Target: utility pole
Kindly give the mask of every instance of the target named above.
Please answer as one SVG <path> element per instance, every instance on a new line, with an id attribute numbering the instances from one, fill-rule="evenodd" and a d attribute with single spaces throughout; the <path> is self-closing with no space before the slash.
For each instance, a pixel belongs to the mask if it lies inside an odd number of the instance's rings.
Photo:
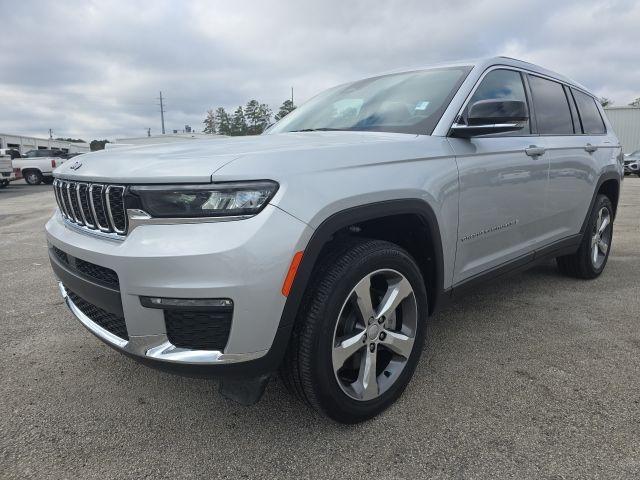
<path id="1" fill-rule="evenodd" d="M 151 128 L 148 128 L 147 131 L 147 136 L 150 137 L 151 137 Z"/>
<path id="2" fill-rule="evenodd" d="M 49 139 L 52 140 L 53 138 L 52 133 L 52 129 L 49 129 Z"/>
<path id="3" fill-rule="evenodd" d="M 292 105 L 294 105 L 294 101 L 293 86 L 291 88 L 291 101 Z"/>
<path id="4" fill-rule="evenodd" d="M 160 107 L 161 118 L 162 132 L 163 136 L 165 134 L 165 130 L 164 115 L 165 112 L 163 102 L 162 92 L 160 91 L 159 95 Z"/>

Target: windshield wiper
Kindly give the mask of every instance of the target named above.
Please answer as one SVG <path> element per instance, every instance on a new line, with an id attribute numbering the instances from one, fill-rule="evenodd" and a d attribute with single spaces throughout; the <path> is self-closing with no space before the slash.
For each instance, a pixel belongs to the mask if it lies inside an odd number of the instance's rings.
<path id="1" fill-rule="evenodd" d="M 331 128 L 321 127 L 323 128 L 311 128 L 289 131 L 292 132 L 305 132 L 324 131 L 345 131 L 345 129 Z"/>

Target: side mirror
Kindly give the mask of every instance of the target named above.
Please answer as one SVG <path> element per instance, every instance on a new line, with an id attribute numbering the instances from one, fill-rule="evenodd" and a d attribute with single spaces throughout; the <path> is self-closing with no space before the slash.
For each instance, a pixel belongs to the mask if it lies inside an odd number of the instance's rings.
<path id="1" fill-rule="evenodd" d="M 475 102 L 469 107 L 466 123 L 455 123 L 452 127 L 452 132 L 454 136 L 464 138 L 495 133 L 501 133 L 520 130 L 523 126 L 523 122 L 528 120 L 527 108 L 525 102 L 513 100 L 488 99 Z"/>

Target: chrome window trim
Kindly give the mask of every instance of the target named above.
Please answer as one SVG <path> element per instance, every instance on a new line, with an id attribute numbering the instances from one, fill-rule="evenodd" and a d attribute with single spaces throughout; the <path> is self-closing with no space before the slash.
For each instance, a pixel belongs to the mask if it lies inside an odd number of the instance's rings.
<path id="1" fill-rule="evenodd" d="M 566 81 L 548 75 L 512 65 L 497 64 L 489 67 L 484 70 L 463 102 L 462 106 L 456 114 L 453 120 L 449 126 L 447 136 L 451 136 L 451 129 L 465 110 L 468 104 L 487 74 L 495 70 L 512 70 L 526 75 L 537 76 L 541 78 L 556 82 L 570 89 L 574 89 L 583 93 L 594 99 L 597 104 L 597 99 L 592 94 L 580 87 Z M 589 134 L 576 132 L 571 134 L 556 134 L 556 136 L 605 136 L 609 133 L 605 122 L 605 134 Z M 527 94 L 527 101 L 530 118 L 529 123 L 533 120 L 532 115 L 531 103 L 533 99 L 529 97 L 526 85 L 525 87 L 525 94 Z M 545 136 L 538 133 L 531 133 L 524 135 L 508 135 L 511 137 L 520 137 L 524 136 L 528 137 Z M 535 111 L 533 115 L 535 118 Z"/>

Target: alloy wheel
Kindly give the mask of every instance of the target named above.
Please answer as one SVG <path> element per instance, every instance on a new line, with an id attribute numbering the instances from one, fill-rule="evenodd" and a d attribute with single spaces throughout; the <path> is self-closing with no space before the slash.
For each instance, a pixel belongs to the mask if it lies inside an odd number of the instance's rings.
<path id="1" fill-rule="evenodd" d="M 592 264 L 595 269 L 599 269 L 603 264 L 606 258 L 611 242 L 612 231 L 611 216 L 609 209 L 605 206 L 604 206 L 599 210 L 592 234 L 591 245 L 591 258 Z"/>
<path id="2" fill-rule="evenodd" d="M 418 317 L 416 298 L 413 288 L 405 276 L 395 270 L 385 269 L 375 271 L 362 278 L 351 291 L 342 307 L 334 330 L 332 350 L 332 364 L 336 380 L 344 393 L 355 400 L 364 401 L 373 400 L 386 392 L 398 379 L 410 357 L 416 336 Z"/>

